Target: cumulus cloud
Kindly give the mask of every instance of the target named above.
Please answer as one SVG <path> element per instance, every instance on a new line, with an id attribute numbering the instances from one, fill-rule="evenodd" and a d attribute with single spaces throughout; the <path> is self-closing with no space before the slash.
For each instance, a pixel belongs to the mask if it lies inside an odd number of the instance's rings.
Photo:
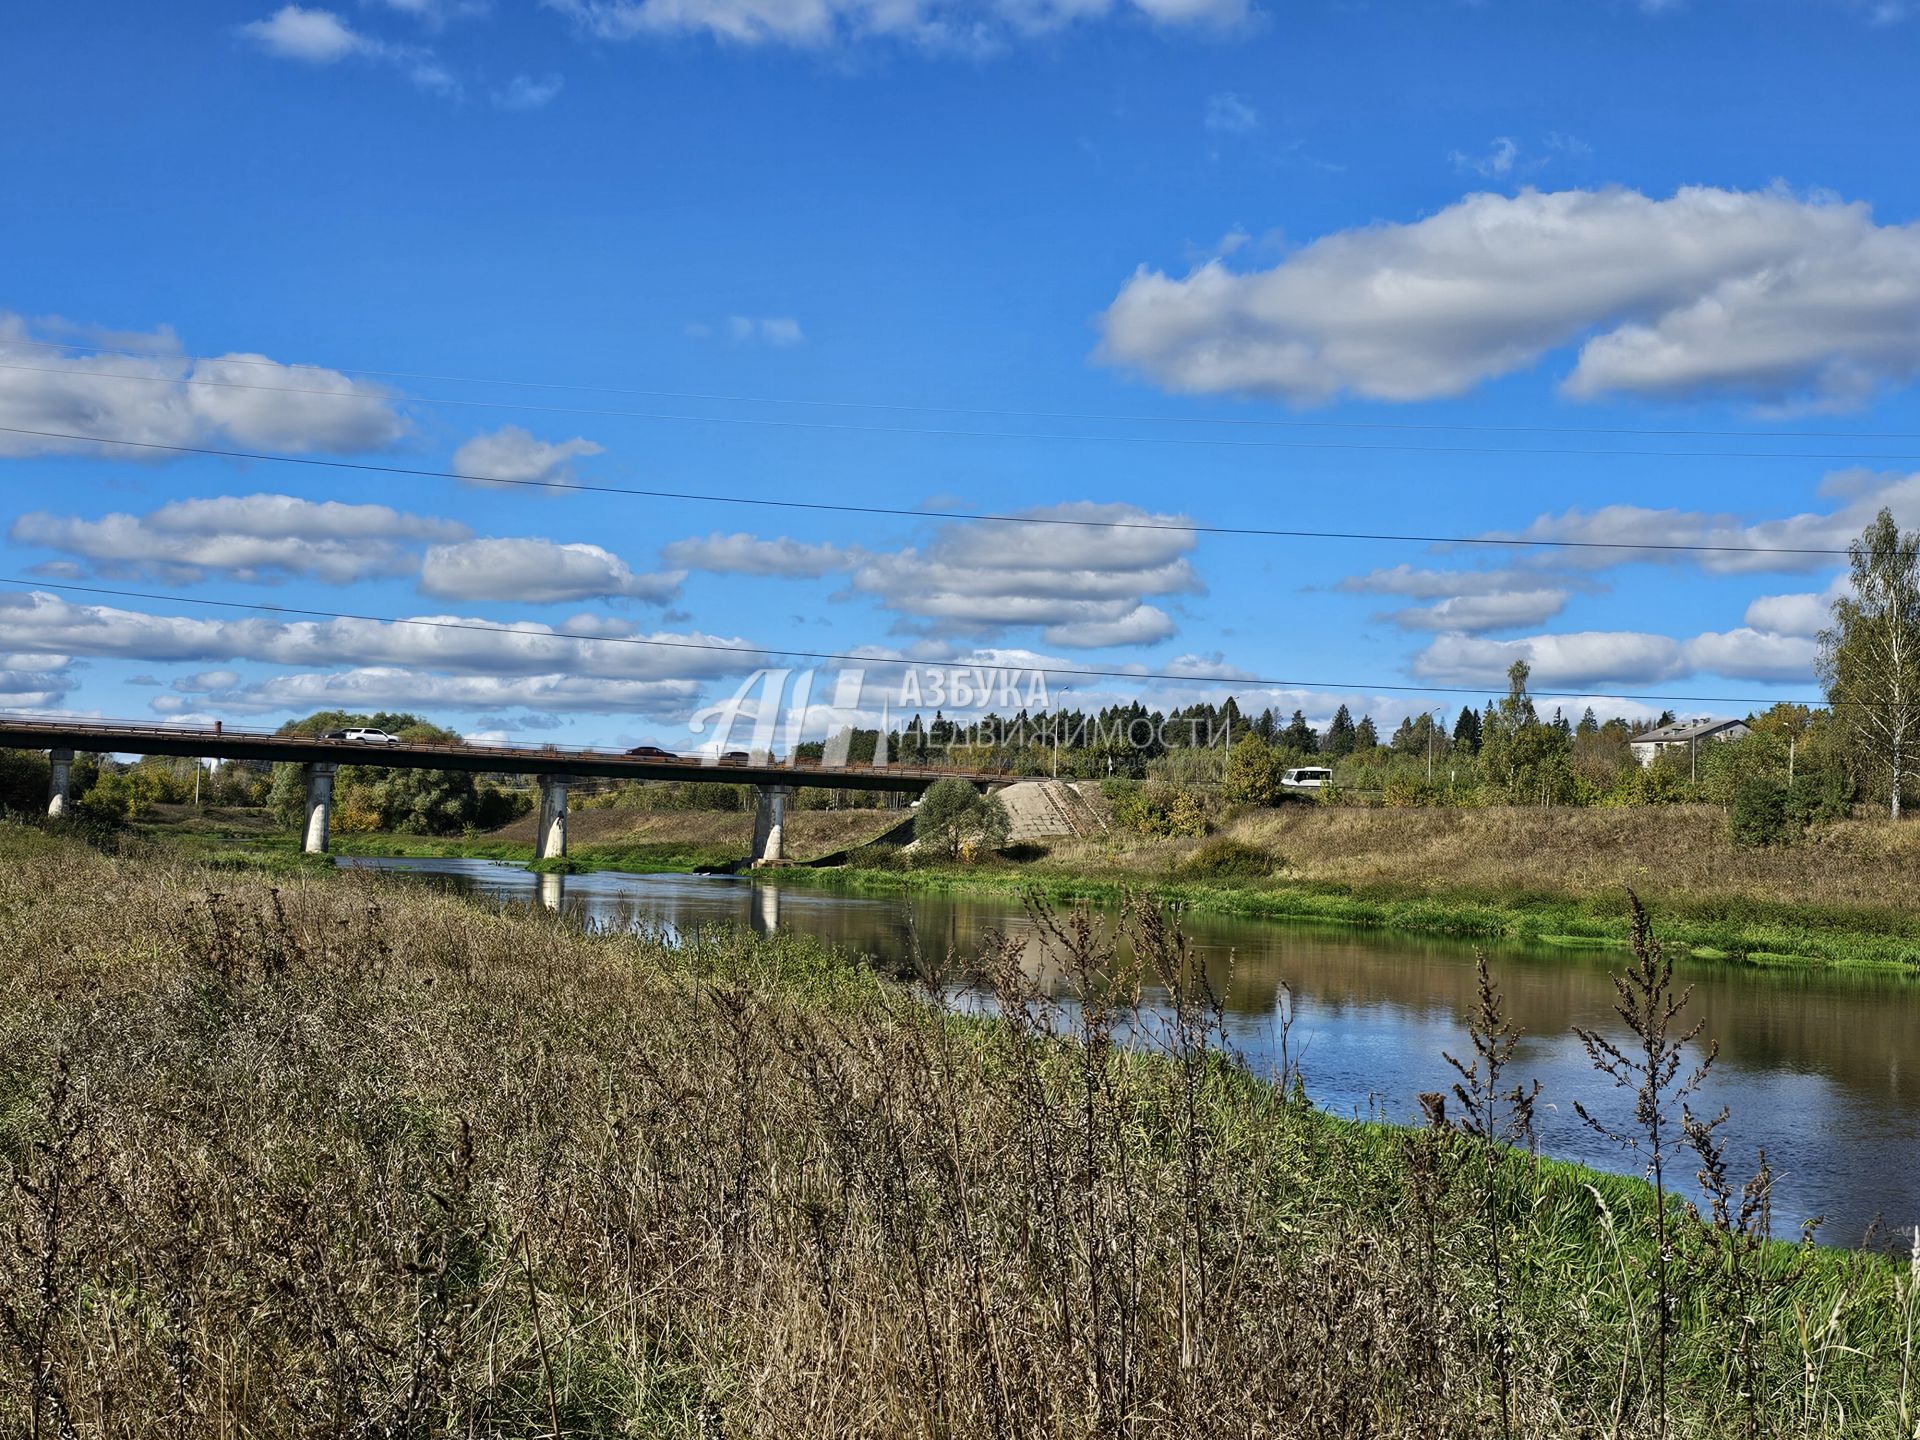
<path id="1" fill-rule="evenodd" d="M 1827 478 L 1822 492 L 1841 502 L 1830 509 L 1750 522 L 1736 516 L 1670 508 L 1617 505 L 1540 516 L 1521 530 L 1489 532 L 1488 538 L 1564 541 L 1605 548 L 1557 551 L 1551 558 L 1555 566 L 1608 567 L 1632 561 L 1694 565 L 1716 574 L 1804 572 L 1844 565 L 1846 548 L 1859 537 L 1881 508 L 1888 508 L 1905 528 L 1920 528 L 1920 472 L 1902 475 L 1851 471 Z M 1720 551 L 1639 549 L 1635 546 L 1728 546 Z"/>
<path id="2" fill-rule="evenodd" d="M 662 562 L 673 568 L 732 574 L 815 578 L 851 565 L 855 553 L 829 543 L 805 543 L 788 538 L 762 539 L 746 532 L 718 533 L 672 542 L 661 548 Z"/>
<path id="3" fill-rule="evenodd" d="M 1517 659 L 1530 665 L 1532 686 L 1541 690 L 1587 689 L 1600 684 L 1641 685 L 1666 681 L 1686 672 L 1688 666 L 1682 643 L 1670 637 L 1646 633 L 1591 631 L 1533 636 L 1510 640 L 1494 640 L 1455 634 L 1441 634 L 1415 658 L 1412 669 L 1418 678 L 1449 685 L 1503 685 L 1506 672 Z"/>
<path id="4" fill-rule="evenodd" d="M 1529 663 L 1532 685 L 1539 690 L 1590 690 L 1599 685 L 1657 685 L 1701 672 L 1730 679 L 1774 683 L 1811 682 L 1817 647 L 1812 639 L 1740 628 L 1724 632 L 1708 632 L 1686 639 L 1634 631 L 1545 634 L 1509 640 L 1491 640 L 1454 633 L 1440 635 L 1414 659 L 1413 674 L 1438 684 L 1499 687 L 1515 659 Z"/>
<path id="5" fill-rule="evenodd" d="M 1057 30 L 1070 24 L 1114 16 L 1138 16 L 1167 27 L 1222 27 L 1245 20 L 1249 12 L 1249 0 L 542 0 L 546 6 L 569 16 L 587 33 L 601 39 L 628 40 L 640 37 L 705 33 L 736 44 L 781 44 L 811 48 L 858 40 L 894 40 L 934 50 L 979 53 L 996 49 L 1018 37 Z"/>
<path id="6" fill-rule="evenodd" d="M 617 638 L 574 638 L 544 624 L 523 621 L 506 623 L 453 615 L 410 617 L 426 624 L 350 619 L 288 622 L 261 618 L 214 618 L 146 613 L 99 605 L 80 605 L 44 592 L 0 593 L 0 647 L 27 655 L 63 655 L 216 665 L 244 661 L 292 667 L 398 667 L 443 674 L 511 676 L 566 675 L 607 679 L 697 679 L 729 674 L 765 663 L 762 653 L 741 639 L 717 637 L 700 632 L 636 632 L 634 637 L 662 644 L 631 644 Z"/>
<path id="7" fill-rule="evenodd" d="M 482 488 L 503 488 L 525 484 L 562 485 L 572 480 L 571 460 L 603 453 L 605 447 L 580 437 L 560 442 L 542 442 L 521 426 L 507 425 L 496 431 L 471 438 L 457 449 L 452 460 L 452 469 L 469 483 Z"/>
<path id="8" fill-rule="evenodd" d="M 23 710 L 60 706 L 79 685 L 78 677 L 66 668 L 62 656 L 39 657 L 41 663 L 35 664 L 32 657 L 9 657 L 6 664 L 0 664 L 0 709 Z"/>
<path id="9" fill-rule="evenodd" d="M 1386 616 L 1393 623 L 1407 629 L 1439 631 L 1474 632 L 1539 625 L 1559 614 L 1566 607 L 1568 592 L 1555 588 L 1538 589 L 1451 596 L 1432 605 L 1401 610 Z"/>
<path id="10" fill-rule="evenodd" d="M 457 97 L 460 85 L 429 48 L 388 42 L 358 31 L 333 11 L 287 3 L 268 17 L 239 26 L 239 34 L 272 57 L 322 67 L 357 59 L 391 66 L 422 90 Z M 418 14 L 439 13 L 439 6 L 398 4 L 395 8 L 415 10 Z"/>
<path id="11" fill-rule="evenodd" d="M 174 501 L 144 515 L 114 513 L 92 520 L 33 511 L 18 518 L 8 531 L 11 541 L 83 557 L 98 572 L 115 575 L 153 575 L 175 583 L 191 583 L 213 575 L 255 582 L 305 574 L 334 583 L 412 572 L 418 562 L 405 542 L 458 540 L 468 535 L 466 527 L 456 522 L 404 513 L 382 505 L 315 502 L 278 493 Z"/>
<path id="12" fill-rule="evenodd" d="M 541 604 L 600 598 L 635 598 L 658 604 L 670 603 L 677 595 L 685 572 L 635 573 L 623 559 L 599 546 L 584 543 L 564 544 L 533 538 L 498 538 L 432 546 L 422 561 L 420 590 L 433 598 L 464 600 L 502 600 Z"/>
<path id="13" fill-rule="evenodd" d="M 1772 634 L 1813 638 L 1833 623 L 1832 607 L 1835 600 L 1849 589 L 1846 575 L 1842 574 L 1822 592 L 1762 595 L 1750 602 L 1744 616 L 1747 627 Z"/>
<path id="14" fill-rule="evenodd" d="M 1101 357 L 1178 392 L 1263 394 L 1301 404 L 1326 402 L 1343 393 L 1403 402 L 1461 395 L 1484 381 L 1531 367 L 1552 350 L 1581 344 L 1562 389 L 1581 398 L 1626 392 L 1670 399 L 1714 392 L 1774 404 L 1844 405 L 1920 374 L 1920 225 L 1879 225 L 1865 204 L 1689 186 L 1662 200 L 1622 188 L 1471 195 L 1415 223 L 1374 225 L 1324 236 L 1267 270 L 1235 271 L 1216 258 L 1178 279 L 1142 266 L 1102 316 Z"/>
<path id="15" fill-rule="evenodd" d="M 295 451 L 363 452 L 387 449 L 403 437 L 408 427 L 387 390 L 320 366 L 278 363 L 258 354 L 237 353 L 197 360 L 181 355 L 169 333 L 145 338 L 161 353 L 134 355 L 58 351 L 34 344 L 24 318 L 0 311 L 0 364 L 16 368 L 0 368 L 0 426 L 180 446 L 237 446 Z M 119 458 L 156 458 L 124 447 L 0 433 L 0 456 L 45 453 L 103 453 Z"/>
<path id="16" fill-rule="evenodd" d="M 943 633 L 988 633 L 1014 627 L 1039 626 L 1047 644 L 1080 648 L 1149 643 L 1173 634 L 1172 619 L 1142 597 L 1198 592 L 1202 588 L 1188 558 L 1195 540 L 1190 530 L 1134 527 L 1186 524 L 1180 516 L 1152 515 L 1132 505 L 1074 502 L 1022 511 L 1028 517 L 1072 522 L 1055 526 L 992 520 L 945 525 L 927 547 L 861 556 L 852 573 L 853 589 L 873 596 L 894 612 Z"/>
<path id="17" fill-rule="evenodd" d="M 430 674 L 409 667 L 369 666 L 339 671 L 282 675 L 204 695 L 195 702 L 237 713 L 327 709 L 495 710 L 502 707 L 533 706 L 548 714 L 636 714 L 659 720 L 686 719 L 700 698 L 701 682 L 692 679 L 622 680 L 556 673 L 514 677 Z"/>

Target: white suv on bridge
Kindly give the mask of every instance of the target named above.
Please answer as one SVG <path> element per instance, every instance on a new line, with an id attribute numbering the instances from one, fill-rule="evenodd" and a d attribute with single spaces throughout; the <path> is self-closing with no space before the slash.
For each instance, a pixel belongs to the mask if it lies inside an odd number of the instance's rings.
<path id="1" fill-rule="evenodd" d="M 383 730 L 372 728 L 359 727 L 325 732 L 321 738 L 375 744 L 388 745 L 401 743 L 400 738 Z"/>

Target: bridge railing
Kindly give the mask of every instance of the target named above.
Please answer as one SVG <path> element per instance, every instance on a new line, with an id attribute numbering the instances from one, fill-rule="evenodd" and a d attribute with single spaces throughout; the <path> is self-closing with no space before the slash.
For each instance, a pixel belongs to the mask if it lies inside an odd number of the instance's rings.
<path id="1" fill-rule="evenodd" d="M 810 773 L 880 774 L 905 777 L 997 779 L 1010 777 L 1009 766 L 971 768 L 848 761 L 834 766 L 813 757 L 759 755 L 745 760 L 695 755 L 632 757 L 622 751 L 545 742 L 535 747 L 490 739 L 400 741 L 405 750 L 470 755 L 477 750 L 505 759 L 568 756 L 597 760 L 622 760 L 681 765 L 691 772 L 737 769 L 805 770 Z M 321 736 L 288 735 L 262 728 L 221 724 L 218 729 L 178 723 L 86 717 L 58 717 L 0 712 L 0 728 L 16 733 L 29 732 L 48 740 L 53 749 L 64 739 L 72 747 L 79 739 L 164 737 L 173 742 L 200 739 L 215 743 L 233 739 L 293 745 L 319 743 L 337 744 L 345 751 L 377 756 L 381 750 L 347 741 L 328 742 Z M 129 744 L 127 750 L 138 751 L 138 744 Z"/>

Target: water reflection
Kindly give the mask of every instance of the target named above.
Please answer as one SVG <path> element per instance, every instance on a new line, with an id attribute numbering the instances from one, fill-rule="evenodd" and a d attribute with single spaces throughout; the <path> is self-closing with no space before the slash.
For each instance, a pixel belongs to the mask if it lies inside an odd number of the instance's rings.
<path id="1" fill-rule="evenodd" d="M 1822 1214 L 1829 1243 L 1853 1243 L 1877 1214 L 1896 1226 L 1920 1220 L 1920 1075 L 1908 1060 L 1920 1031 L 1920 984 L 1896 977 L 1760 970 L 1688 962 L 1677 969 L 1694 991 L 1689 1016 L 1705 1021 L 1701 1039 L 1718 1041 L 1721 1057 L 1697 1109 L 1733 1108 L 1728 1134 L 1735 1171 L 1748 1169 L 1763 1144 L 1778 1174 L 1775 1212 L 1784 1228 Z M 1257 1068 L 1279 1063 L 1282 985 L 1291 991 L 1296 1019 L 1287 1042 L 1315 1102 L 1335 1111 L 1417 1121 L 1417 1094 L 1451 1085 L 1443 1051 L 1464 1055 L 1476 995 L 1472 947 L 1445 941 L 1187 915 L 1184 924 L 1197 957 L 1225 998 L 1230 1039 Z M 1045 986 L 1062 980 L 1017 903 L 978 897 L 861 897 L 719 877 L 617 875 L 533 876 L 516 866 L 483 861 L 384 861 L 379 867 L 431 875 L 488 897 L 533 901 L 611 926 L 644 926 L 677 936 L 722 923 L 768 932 L 803 929 L 894 968 L 976 956 L 990 931 L 1018 939 L 1028 971 Z M 1576 1025 L 1619 1036 L 1605 952 L 1502 949 L 1494 959 L 1513 1020 L 1527 1033 L 1516 1057 L 1523 1072 L 1541 1081 L 1540 1133 L 1543 1150 L 1615 1169 L 1632 1169 L 1572 1114 L 1575 1098 L 1612 1122 L 1630 1120 L 1630 1099 L 1593 1074 L 1572 1031 Z"/>

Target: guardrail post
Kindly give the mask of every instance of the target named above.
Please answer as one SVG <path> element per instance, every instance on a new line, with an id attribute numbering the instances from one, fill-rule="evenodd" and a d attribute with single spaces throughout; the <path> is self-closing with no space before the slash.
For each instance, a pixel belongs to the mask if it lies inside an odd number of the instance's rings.
<path id="1" fill-rule="evenodd" d="M 329 850 L 334 778 L 337 766 L 331 763 L 314 762 L 306 765 L 306 814 L 303 835 L 303 849 L 306 853 L 323 854 Z"/>
<path id="2" fill-rule="evenodd" d="M 755 821 L 753 859 L 754 864 L 778 864 L 784 859 L 784 812 L 786 799 L 791 793 L 791 786 L 755 786 Z"/>
<path id="3" fill-rule="evenodd" d="M 568 776 L 543 776 L 539 778 L 540 795 L 535 842 L 535 860 L 565 856 L 567 850 L 567 816 Z"/>
<path id="4" fill-rule="evenodd" d="M 64 748 L 57 748 L 49 750 L 50 780 L 48 807 L 49 818 L 57 819 L 63 817 L 68 812 L 71 768 L 75 751 Z"/>

